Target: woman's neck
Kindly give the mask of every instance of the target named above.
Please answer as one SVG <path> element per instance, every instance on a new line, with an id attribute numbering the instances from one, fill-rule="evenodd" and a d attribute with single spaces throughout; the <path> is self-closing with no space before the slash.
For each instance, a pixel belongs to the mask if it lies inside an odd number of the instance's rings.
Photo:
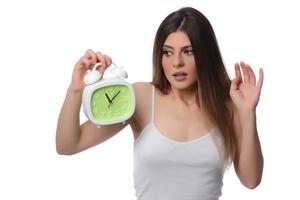
<path id="1" fill-rule="evenodd" d="M 197 103 L 198 95 L 198 93 L 197 86 L 189 89 L 181 89 L 171 88 L 169 95 L 171 99 L 175 101 L 180 102 L 188 106 L 189 106 L 193 105 Z"/>

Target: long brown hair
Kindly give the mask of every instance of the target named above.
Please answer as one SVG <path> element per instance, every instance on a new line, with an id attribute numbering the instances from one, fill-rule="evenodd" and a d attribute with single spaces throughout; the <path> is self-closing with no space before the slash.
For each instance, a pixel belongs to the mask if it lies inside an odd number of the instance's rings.
<path id="1" fill-rule="evenodd" d="M 153 54 L 153 77 L 152 84 L 164 94 L 168 94 L 170 90 L 170 84 L 164 74 L 162 64 L 162 51 L 164 42 L 170 33 L 177 31 L 182 31 L 186 33 L 190 39 L 194 55 L 195 62 L 197 67 L 198 81 L 198 100 L 207 112 L 212 123 L 220 130 L 223 143 L 223 151 L 225 163 L 228 163 L 233 160 L 236 147 L 235 146 L 234 132 L 232 116 L 227 103 L 230 102 L 229 90 L 231 81 L 225 68 L 218 45 L 217 40 L 212 27 L 210 23 L 206 17 L 196 9 L 189 7 L 184 7 L 172 13 L 165 18 L 160 25 L 157 31 L 154 43 Z"/>

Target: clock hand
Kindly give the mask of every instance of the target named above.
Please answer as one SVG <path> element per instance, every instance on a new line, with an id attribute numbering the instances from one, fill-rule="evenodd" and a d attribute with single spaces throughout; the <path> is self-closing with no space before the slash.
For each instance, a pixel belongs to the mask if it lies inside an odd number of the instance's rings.
<path id="1" fill-rule="evenodd" d="M 112 100 L 111 101 L 109 97 L 106 92 L 105 95 L 107 98 L 109 102 L 110 104 Z"/>
<path id="2" fill-rule="evenodd" d="M 109 108 L 112 101 L 112 99 L 111 101 L 109 97 L 106 92 L 105 95 L 109 102 L 108 107 Z"/>
<path id="3" fill-rule="evenodd" d="M 122 91 L 119 90 L 114 96 L 111 100 L 111 103 L 114 99 L 114 98 Z"/>

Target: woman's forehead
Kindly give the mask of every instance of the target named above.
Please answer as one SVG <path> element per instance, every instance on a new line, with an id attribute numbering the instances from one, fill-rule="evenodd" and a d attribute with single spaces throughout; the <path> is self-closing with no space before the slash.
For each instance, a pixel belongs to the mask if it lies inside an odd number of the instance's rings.
<path id="1" fill-rule="evenodd" d="M 191 44 L 190 40 L 188 36 L 185 32 L 181 31 L 177 31 L 170 34 L 169 34 L 164 43 L 164 46 L 176 48 L 177 47 L 182 47 L 191 46 Z"/>

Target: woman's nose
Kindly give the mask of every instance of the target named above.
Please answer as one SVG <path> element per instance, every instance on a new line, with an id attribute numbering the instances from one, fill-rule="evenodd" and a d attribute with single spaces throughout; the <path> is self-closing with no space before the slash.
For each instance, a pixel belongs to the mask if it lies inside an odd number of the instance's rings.
<path id="1" fill-rule="evenodd" d="M 173 67 L 176 68 L 183 67 L 184 66 L 184 62 L 182 58 L 182 55 L 179 53 L 175 55 L 175 58 L 173 63 Z"/>

